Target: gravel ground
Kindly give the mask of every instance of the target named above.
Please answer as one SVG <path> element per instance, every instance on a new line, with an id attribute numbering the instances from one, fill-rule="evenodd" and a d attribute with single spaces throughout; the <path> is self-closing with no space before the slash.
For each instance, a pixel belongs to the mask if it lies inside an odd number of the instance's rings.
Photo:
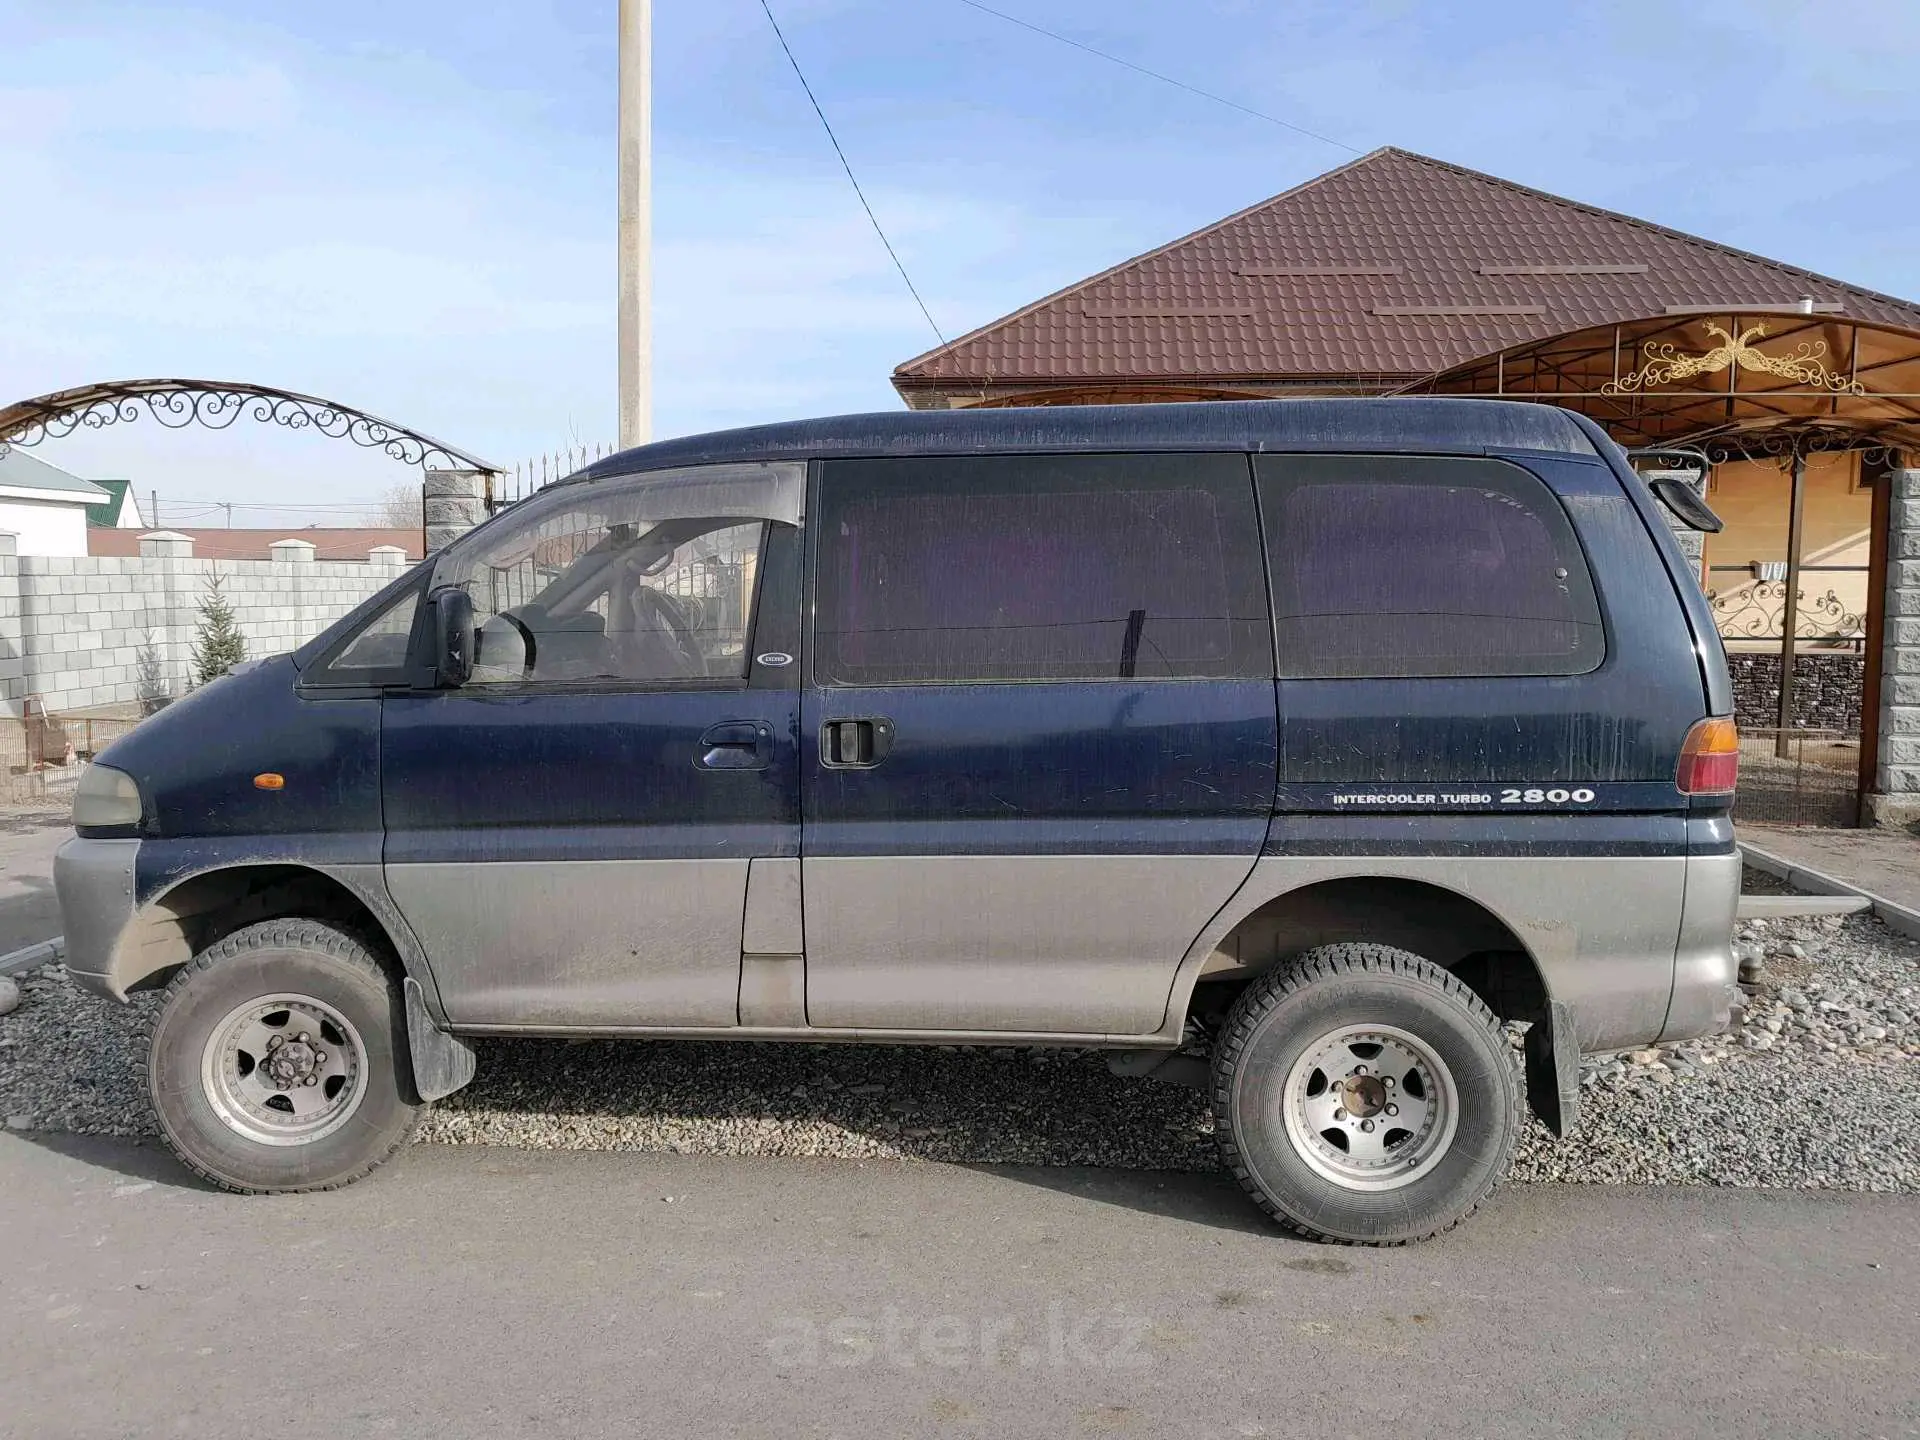
<path id="1" fill-rule="evenodd" d="M 1112 1077 L 1099 1054 L 1009 1049 L 636 1042 L 483 1041 L 476 1083 L 433 1109 L 421 1134 L 423 1142 L 717 1154 L 920 1158 L 975 1163 L 1083 1164 L 1140 1168 L 1214 1169 L 1210 1116 L 1200 1094 L 1155 1081 Z M 1920 1191 L 1920 947 L 1864 915 L 1743 925 L 1742 945 L 1765 966 L 1740 1031 L 1706 1041 L 1588 1059 L 1583 1066 L 1583 1116 L 1575 1135 L 1557 1144 L 1533 1126 L 1516 1159 L 1515 1179 Z M 154 998 L 119 1007 L 74 990 L 56 966 L 22 977 L 21 1008 L 0 1020 L 0 1113 L 10 1128 L 125 1134 L 153 1133 L 142 1085 L 142 1030 Z"/>

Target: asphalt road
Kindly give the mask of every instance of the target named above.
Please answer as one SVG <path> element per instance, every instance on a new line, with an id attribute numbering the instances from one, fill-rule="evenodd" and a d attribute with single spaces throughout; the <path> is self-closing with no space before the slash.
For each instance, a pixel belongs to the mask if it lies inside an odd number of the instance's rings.
<path id="1" fill-rule="evenodd" d="M 72 834 L 66 809 L 30 810 L 0 809 L 0 955 L 52 938 L 63 931 L 51 877 L 53 853 Z"/>
<path id="2" fill-rule="evenodd" d="M 1455 1235 L 1408 1251 L 1313 1247 L 1269 1232 L 1228 1182 L 1209 1176 L 419 1147 L 372 1180 L 336 1194 L 247 1201 L 197 1189 L 156 1149 L 74 1137 L 0 1135 L 0 1432 L 10 1436 L 644 1436 L 1158 1436 L 1601 1435 L 1920 1435 L 1920 1204 L 1900 1198 L 1725 1191 L 1511 1187 Z"/>

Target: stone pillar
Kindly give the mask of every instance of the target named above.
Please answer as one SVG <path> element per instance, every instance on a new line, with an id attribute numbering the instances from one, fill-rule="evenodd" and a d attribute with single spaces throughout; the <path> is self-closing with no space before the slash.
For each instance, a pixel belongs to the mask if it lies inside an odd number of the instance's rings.
<path id="1" fill-rule="evenodd" d="M 18 573 L 17 536 L 11 532 L 0 532 L 0 717 L 17 717 L 22 714 L 21 705 L 27 693 L 26 655 Z M 11 761 L 19 747 L 18 741 L 9 734 L 5 757 Z"/>
<path id="2" fill-rule="evenodd" d="M 1684 525 L 1669 517 L 1677 542 L 1688 563 L 1690 571 L 1705 587 L 1703 572 L 1705 535 Z"/>
<path id="3" fill-rule="evenodd" d="M 1873 791 L 1863 798 L 1863 822 L 1879 826 L 1909 826 L 1920 822 L 1920 469 L 1895 471 L 1887 478 L 1890 486 L 1887 582 L 1879 716 L 1866 719 L 1878 725 L 1879 751 Z"/>
<path id="4" fill-rule="evenodd" d="M 194 553 L 192 537 L 172 531 L 156 531 L 144 534 L 139 538 L 140 553 L 143 558 L 162 558 L 183 559 L 192 558 Z"/>
<path id="5" fill-rule="evenodd" d="M 1656 501 L 1661 515 L 1667 522 L 1695 577 L 1704 583 L 1702 572 L 1705 536 L 1682 522 L 1664 506 Z M 1641 472 L 1643 478 L 1650 482 L 1656 478 L 1678 480 L 1703 497 L 1707 478 L 1694 469 L 1681 470 L 1650 470 Z"/>
<path id="6" fill-rule="evenodd" d="M 408 560 L 407 551 L 401 546 L 381 545 L 370 548 L 368 555 L 368 563 L 377 569 L 397 571 L 405 567 Z"/>
<path id="7" fill-rule="evenodd" d="M 289 564 L 313 564 L 318 547 L 315 543 L 295 538 L 286 538 L 269 544 L 270 559 L 276 563 Z"/>
<path id="8" fill-rule="evenodd" d="M 432 555 L 487 518 L 485 502 L 488 476 L 484 471 L 465 469 L 442 469 L 427 471 L 423 487 L 426 552 Z"/>

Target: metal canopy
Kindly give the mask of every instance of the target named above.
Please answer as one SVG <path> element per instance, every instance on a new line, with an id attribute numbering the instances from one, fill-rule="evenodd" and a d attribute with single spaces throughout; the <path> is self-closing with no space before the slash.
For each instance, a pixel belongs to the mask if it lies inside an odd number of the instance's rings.
<path id="1" fill-rule="evenodd" d="M 381 450 L 397 461 L 426 469 L 461 468 L 498 476 L 501 468 L 424 434 L 338 402 L 286 390 L 246 383 L 170 378 L 95 383 L 21 401 L 0 410 L 0 453 L 12 445 L 30 448 L 49 438 L 60 439 L 80 429 L 100 429 L 138 419 L 143 412 L 169 430 L 193 425 L 224 430 L 243 417 L 296 430 L 310 429 L 364 448 Z"/>
<path id="2" fill-rule="evenodd" d="M 1860 447 L 1920 447 L 1920 331 L 1797 310 L 1702 308 L 1587 328 L 1497 352 L 1406 385 L 1397 394 L 1492 396 L 1551 403 L 1584 412 L 1627 447 L 1700 446 L 1717 459 L 1749 454 Z"/>
<path id="3" fill-rule="evenodd" d="M 1644 460 L 1700 470 L 1730 461 L 1775 460 L 1789 475 L 1785 574 L 1731 591 L 1746 602 L 1732 610 L 1709 590 L 1723 636 L 1778 639 L 1780 646 L 1775 760 L 1799 768 L 1792 749 L 1797 650 L 1801 641 L 1857 636 L 1864 655 L 1862 733 L 1855 794 L 1872 789 L 1879 742 L 1871 721 L 1880 703 L 1889 486 L 1874 484 L 1868 600 L 1863 615 L 1849 613 L 1833 591 L 1812 598 L 1802 592 L 1808 458 L 1819 451 L 1857 451 L 1863 478 L 1902 465 L 1905 454 L 1920 450 L 1920 330 L 1820 313 L 1805 305 L 1789 311 L 1759 307 L 1688 310 L 1595 326 L 1506 349 L 1404 386 L 1400 394 L 1489 396 L 1551 403 L 1587 414 L 1623 445 L 1642 451 Z"/>

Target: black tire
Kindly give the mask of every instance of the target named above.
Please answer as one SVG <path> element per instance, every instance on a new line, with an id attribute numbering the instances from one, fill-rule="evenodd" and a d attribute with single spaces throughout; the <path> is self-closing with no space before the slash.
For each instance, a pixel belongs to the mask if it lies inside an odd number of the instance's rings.
<path id="1" fill-rule="evenodd" d="M 411 1138 L 425 1109 L 412 1089 L 402 1000 L 397 985 L 364 943 L 339 929 L 308 919 L 264 921 L 233 933 L 196 956 L 171 982 L 152 1028 L 149 1051 L 149 1094 L 165 1140 L 184 1165 L 214 1185 L 238 1193 L 282 1193 L 339 1188 L 373 1171 Z M 222 1117 L 203 1070 L 214 1034 L 248 1001 L 284 994 L 310 997 L 350 1023 L 359 1044 L 353 1049 L 357 1097 L 330 1132 L 294 1143 L 262 1143 Z"/>
<path id="2" fill-rule="evenodd" d="M 1288 1230 L 1324 1242 L 1389 1246 L 1430 1238 L 1465 1220 L 1505 1177 L 1521 1124 L 1522 1091 L 1512 1050 L 1499 1021 L 1473 991 L 1443 969 L 1409 952 L 1381 945 L 1340 944 L 1314 950 L 1251 983 L 1235 1003 L 1216 1045 L 1212 1073 L 1217 1136 L 1225 1163 L 1259 1205 Z M 1317 1142 L 1289 1132 L 1284 1106 L 1310 1091 L 1312 1077 L 1291 1097 L 1287 1086 L 1297 1064 L 1308 1078 L 1316 1068 L 1308 1050 L 1347 1027 L 1390 1027 L 1411 1038 L 1444 1068 L 1455 1119 L 1451 1137 L 1416 1173 L 1413 1161 L 1380 1174 L 1393 1188 L 1368 1189 L 1327 1175 L 1303 1149 Z"/>

